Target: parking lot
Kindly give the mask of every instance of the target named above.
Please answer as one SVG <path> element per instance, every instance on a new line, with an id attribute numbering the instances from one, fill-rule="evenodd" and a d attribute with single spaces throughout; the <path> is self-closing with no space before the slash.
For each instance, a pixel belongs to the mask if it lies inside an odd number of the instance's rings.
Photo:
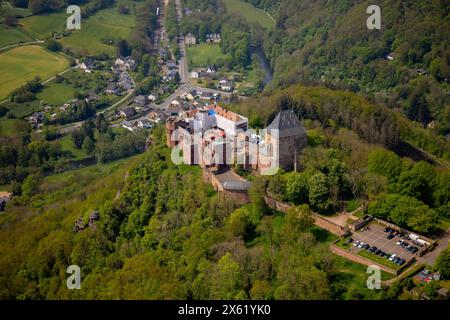
<path id="1" fill-rule="evenodd" d="M 376 223 L 372 223 L 367 226 L 359 231 L 355 232 L 352 237 L 354 241 L 360 241 L 373 247 L 374 246 L 383 251 L 391 255 L 394 254 L 399 257 L 407 261 L 419 254 L 420 250 L 424 250 L 418 246 L 419 251 L 415 254 L 410 252 L 401 246 L 396 244 L 402 238 L 398 235 L 391 239 L 387 239 L 388 233 L 384 231 L 385 227 Z M 365 249 L 356 248 L 357 252 Z M 403 240 L 410 244 L 412 243 L 407 240 L 403 239 Z"/>

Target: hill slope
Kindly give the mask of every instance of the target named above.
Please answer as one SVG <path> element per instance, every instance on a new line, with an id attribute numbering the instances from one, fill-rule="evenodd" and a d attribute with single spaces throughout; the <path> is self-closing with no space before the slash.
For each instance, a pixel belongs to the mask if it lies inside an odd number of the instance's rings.
<path id="1" fill-rule="evenodd" d="M 450 80 L 450 25 L 448 1 L 376 1 L 356 0 L 336 1 L 316 0 L 312 1 L 300 0 L 246 0 L 264 9 L 269 10 L 277 21 L 277 29 L 267 34 L 260 40 L 275 69 L 275 86 L 300 82 L 309 83 L 319 82 L 335 87 L 344 88 L 363 93 L 372 99 L 391 108 L 401 108 L 410 119 L 426 125 L 435 119 L 435 125 L 441 134 L 450 133 L 450 110 L 448 85 Z M 369 16 L 366 12 L 367 7 L 373 4 L 380 5 L 382 12 L 382 30 L 367 30 L 366 21 Z M 387 54 L 393 56 L 393 61 L 386 59 Z"/>

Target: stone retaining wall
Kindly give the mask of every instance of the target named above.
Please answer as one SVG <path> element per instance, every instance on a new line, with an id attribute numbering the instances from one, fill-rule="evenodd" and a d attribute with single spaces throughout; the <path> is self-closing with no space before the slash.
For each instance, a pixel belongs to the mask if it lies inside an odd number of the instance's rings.
<path id="1" fill-rule="evenodd" d="M 351 252 L 339 247 L 334 244 L 330 244 L 330 250 L 334 253 L 352 261 L 368 266 L 376 265 L 377 266 L 383 271 L 393 274 L 397 275 L 397 271 L 394 270 L 361 256 Z"/>

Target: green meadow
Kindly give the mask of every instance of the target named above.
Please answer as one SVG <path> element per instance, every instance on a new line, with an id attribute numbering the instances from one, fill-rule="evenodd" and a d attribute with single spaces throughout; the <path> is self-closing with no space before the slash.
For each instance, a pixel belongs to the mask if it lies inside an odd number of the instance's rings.
<path id="1" fill-rule="evenodd" d="M 223 0 L 229 13 L 241 15 L 243 17 L 250 23 L 257 23 L 266 29 L 270 29 L 275 27 L 276 23 L 268 14 L 268 13 L 248 3 L 241 0 Z"/>
<path id="2" fill-rule="evenodd" d="M 24 42 L 29 42 L 35 40 L 26 34 L 19 28 L 10 27 L 2 24 L 0 24 L 0 48 L 11 45 Z"/>
<path id="3" fill-rule="evenodd" d="M 0 136 L 12 136 L 22 131 L 24 131 L 24 127 L 27 127 L 28 125 L 24 120 L 16 119 L 9 119 L 5 117 L 1 118 L 0 119 Z"/>
<path id="4" fill-rule="evenodd" d="M 29 33 L 38 39 L 42 40 L 52 35 L 53 32 L 63 32 L 65 29 L 67 14 L 63 13 L 51 13 L 53 14 L 36 15 L 24 18 L 19 21 L 25 31 Z"/>
<path id="5" fill-rule="evenodd" d="M 0 17 L 10 16 L 21 17 L 26 17 L 32 15 L 31 9 L 27 8 L 23 8 L 13 7 L 9 2 L 5 1 L 1 2 L 0 0 Z"/>
<path id="6" fill-rule="evenodd" d="M 70 151 L 74 157 L 73 160 L 81 160 L 87 158 L 88 156 L 84 150 L 82 149 L 78 149 L 76 148 L 70 135 L 65 135 L 62 139 L 58 140 L 61 145 L 62 149 L 65 151 Z"/>
<path id="7" fill-rule="evenodd" d="M 108 9 L 102 10 L 85 20 L 82 20 L 81 29 L 73 31 L 70 36 L 65 37 L 60 40 L 63 46 L 70 48 L 79 53 L 93 55 L 103 53 L 113 56 L 115 55 L 116 50 L 114 45 L 109 45 L 102 42 L 105 39 L 126 39 L 130 35 L 135 23 L 135 19 L 133 15 L 125 15 L 119 14 L 116 7 Z"/>
<path id="8" fill-rule="evenodd" d="M 76 89 L 72 86 L 68 85 L 64 83 L 56 83 L 52 81 L 44 86 L 43 90 L 37 94 L 38 100 L 44 101 L 51 105 L 61 105 L 74 98 L 74 96 Z"/>
<path id="9" fill-rule="evenodd" d="M 219 44 L 212 44 L 204 43 L 197 45 L 187 47 L 187 53 L 189 64 L 189 69 L 200 67 L 206 67 L 212 64 L 216 64 L 218 59 L 224 59 L 227 57 L 221 51 Z"/>
<path id="10" fill-rule="evenodd" d="M 2 53 L 0 53 L 0 74 L 2 75 L 0 78 L 0 100 L 5 98 L 15 89 L 21 86 L 36 76 L 40 76 L 44 80 L 50 78 L 56 74 L 68 68 L 69 63 L 65 57 L 61 55 L 47 51 L 42 46 L 32 45 L 31 46 L 17 47 Z"/>

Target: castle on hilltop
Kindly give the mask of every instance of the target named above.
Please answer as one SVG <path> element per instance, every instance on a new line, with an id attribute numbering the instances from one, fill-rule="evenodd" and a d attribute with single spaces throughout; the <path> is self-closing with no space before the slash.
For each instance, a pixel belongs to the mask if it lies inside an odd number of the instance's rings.
<path id="1" fill-rule="evenodd" d="M 258 133 L 248 127 L 248 119 L 238 114 L 215 105 L 204 107 L 187 111 L 180 117 L 170 117 L 166 122 L 167 145 L 179 152 L 179 162 L 191 165 L 197 164 L 213 172 L 221 172 L 231 165 L 238 164 L 247 170 L 255 170 L 262 174 L 275 174 L 279 168 L 287 171 L 296 169 L 298 163 L 297 154 L 306 146 L 307 140 L 305 130 L 292 110 L 281 111 L 267 128 Z"/>

